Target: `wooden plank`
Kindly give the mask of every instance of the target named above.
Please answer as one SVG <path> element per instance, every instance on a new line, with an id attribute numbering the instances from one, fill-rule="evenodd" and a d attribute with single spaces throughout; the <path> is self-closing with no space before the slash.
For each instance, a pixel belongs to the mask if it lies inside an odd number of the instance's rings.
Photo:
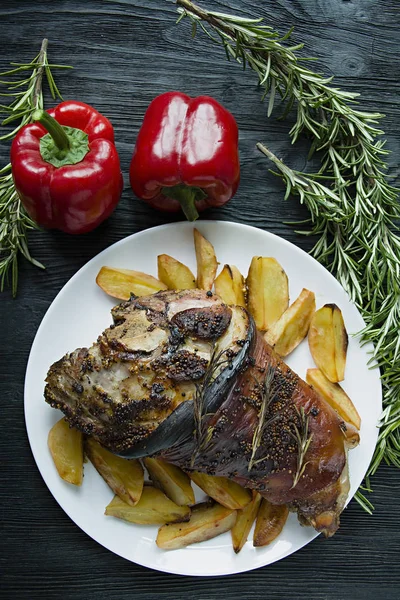
<path id="1" fill-rule="evenodd" d="M 0 349 L 0 378 L 2 434 L 0 438 L 0 499 L 3 507 L 1 564 L 3 579 L 1 590 L 5 599 L 53 600 L 130 599 L 144 600 L 196 597 L 203 600 L 271 597 L 278 600 L 291 598 L 373 600 L 398 598 L 400 590 L 399 554 L 400 524 L 397 500 L 400 494 L 400 471 L 382 466 L 373 480 L 375 512 L 373 518 L 363 513 L 353 501 L 343 514 L 340 532 L 330 541 L 318 539 L 291 557 L 260 570 L 221 579 L 185 579 L 151 571 L 117 557 L 101 547 L 75 526 L 53 499 L 35 466 L 26 437 L 23 412 L 23 381 L 30 347 L 42 317 L 59 290 L 83 264 L 114 242 L 134 232 L 181 218 L 155 211 L 132 196 L 128 181 L 128 169 L 133 145 L 147 105 L 155 95 L 170 89 L 181 89 L 193 95 L 206 93 L 214 96 L 231 110 L 239 122 L 242 181 L 238 194 L 224 209 L 207 211 L 205 218 L 238 221 L 272 231 L 309 251 L 313 242 L 296 234 L 285 222 L 306 219 L 307 211 L 294 199 L 283 202 L 283 185 L 267 171 L 270 165 L 254 148 L 257 141 L 267 142 L 273 151 L 300 170 L 304 166 L 307 147 L 305 140 L 291 148 L 287 136 L 289 124 L 276 121 L 279 110 L 268 121 L 253 74 L 225 60 L 223 52 L 203 36 L 193 42 L 183 23 L 177 30 L 173 3 L 164 1 L 116 0 L 58 1 L 2 0 L 1 9 L 0 69 L 5 70 L 10 61 L 31 60 L 39 49 L 42 36 L 48 36 L 50 62 L 72 64 L 75 70 L 55 75 L 65 98 L 76 98 L 92 104 L 113 120 L 125 181 L 122 200 L 115 214 L 95 232 L 78 238 L 55 232 L 32 232 L 30 238 L 33 255 L 48 267 L 44 273 L 21 260 L 19 294 L 15 301 L 8 290 L 0 296 L 2 333 Z M 399 184 L 400 123 L 399 0 L 284 0 L 261 2 L 256 0 L 204 1 L 204 5 L 222 11 L 264 17 L 282 33 L 295 25 L 294 41 L 305 41 L 305 55 L 318 56 L 320 72 L 335 73 L 337 86 L 362 93 L 360 106 L 369 110 L 381 110 L 387 115 L 382 124 L 388 139 L 390 174 Z M 8 161 L 9 143 L 0 144 L 1 165 Z M 46 93 L 47 107 L 53 103 Z"/>

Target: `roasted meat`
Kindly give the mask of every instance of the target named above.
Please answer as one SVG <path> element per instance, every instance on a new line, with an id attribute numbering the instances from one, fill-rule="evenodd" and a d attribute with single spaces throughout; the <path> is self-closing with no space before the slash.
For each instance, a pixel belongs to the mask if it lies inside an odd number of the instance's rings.
<path id="1" fill-rule="evenodd" d="M 113 452 L 122 453 L 143 443 L 147 445 L 151 433 L 156 430 L 160 433 L 168 416 L 173 416 L 173 420 L 183 412 L 179 407 L 193 399 L 197 386 L 204 378 L 213 352 L 225 349 L 232 357 L 245 351 L 237 343 L 245 328 L 239 331 L 238 321 L 248 321 L 244 311 L 232 320 L 233 311 L 214 295 L 198 290 L 179 292 L 163 292 L 146 297 L 132 299 L 117 306 L 112 310 L 113 324 L 100 335 L 96 343 L 89 348 L 79 348 L 52 365 L 48 374 L 44 398 L 54 407 L 63 410 L 71 425 L 92 436 Z M 226 371 L 225 379 L 234 379 L 235 369 Z M 164 438 L 165 447 L 176 439 Z M 167 430 L 172 433 L 169 421 Z"/>
<path id="2" fill-rule="evenodd" d="M 257 490 L 273 504 L 287 504 L 297 512 L 302 523 L 311 525 L 328 536 L 336 531 L 349 487 L 347 472 L 347 447 L 354 443 L 354 432 L 319 395 L 284 363 L 256 330 L 253 320 L 243 307 L 226 307 L 216 295 L 199 290 L 187 290 L 179 292 L 163 291 L 153 295 L 139 298 L 134 297 L 112 309 L 114 323 L 101 334 L 93 346 L 76 350 L 55 363 L 49 370 L 45 392 L 47 402 L 63 411 L 70 423 L 114 452 L 127 457 L 159 456 L 183 468 L 231 478 L 246 487 Z"/>
<path id="3" fill-rule="evenodd" d="M 200 434 L 162 452 L 162 457 L 184 468 L 193 468 L 211 475 L 226 476 L 246 487 L 257 490 L 273 504 L 287 504 L 298 512 L 302 522 L 310 524 L 328 536 L 335 532 L 339 524 L 339 516 L 349 491 L 349 481 L 347 473 L 347 449 L 356 435 L 351 426 L 343 422 L 332 408 L 306 383 L 287 366 L 257 332 L 250 350 L 249 365 L 240 374 L 232 391 L 215 413 L 204 417 Z M 302 449 L 308 445 L 306 453 L 302 457 Z"/>

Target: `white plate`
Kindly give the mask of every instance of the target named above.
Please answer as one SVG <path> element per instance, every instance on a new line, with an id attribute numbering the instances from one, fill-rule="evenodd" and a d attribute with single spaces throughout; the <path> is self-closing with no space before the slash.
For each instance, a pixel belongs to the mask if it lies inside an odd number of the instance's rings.
<path id="1" fill-rule="evenodd" d="M 32 347 L 27 368 L 25 387 L 25 418 L 30 443 L 38 467 L 51 493 L 64 510 L 77 525 L 95 540 L 113 552 L 133 562 L 162 571 L 179 574 L 209 576 L 237 573 L 267 565 L 285 557 L 299 549 L 316 537 L 314 530 L 300 526 L 292 513 L 280 536 L 267 548 L 252 548 L 251 537 L 238 556 L 232 551 L 230 533 L 182 550 L 162 552 L 155 544 L 157 526 L 136 526 L 104 515 L 104 508 L 114 495 L 91 465 L 85 464 L 84 484 L 78 488 L 59 479 L 47 447 L 48 431 L 62 415 L 46 404 L 43 398 L 44 382 L 49 366 L 67 352 L 93 343 L 100 332 L 111 323 L 110 309 L 115 303 L 95 283 L 96 274 L 103 265 L 140 270 L 157 275 L 156 256 L 165 252 L 184 262 L 195 272 L 195 256 L 193 246 L 193 224 L 183 222 L 154 228 L 133 235 L 113 245 L 92 259 L 65 285 L 48 310 L 39 328 Z M 217 221 L 200 221 L 195 225 L 213 244 L 220 264 L 233 263 L 246 275 L 252 255 L 273 256 L 281 263 L 289 278 L 291 302 L 295 299 L 303 287 L 315 291 L 317 308 L 328 302 L 334 302 L 341 308 L 349 335 L 349 347 L 345 382 L 343 386 L 353 400 L 362 418 L 361 444 L 350 453 L 351 497 L 355 493 L 369 465 L 377 439 L 377 423 L 381 410 L 381 388 L 378 370 L 368 370 L 367 363 L 371 347 L 361 347 L 352 335 L 364 327 L 362 318 L 339 284 L 329 272 L 302 250 L 277 236 L 249 226 Z M 288 359 L 289 365 L 304 379 L 307 368 L 314 367 L 307 343 L 303 342 Z"/>

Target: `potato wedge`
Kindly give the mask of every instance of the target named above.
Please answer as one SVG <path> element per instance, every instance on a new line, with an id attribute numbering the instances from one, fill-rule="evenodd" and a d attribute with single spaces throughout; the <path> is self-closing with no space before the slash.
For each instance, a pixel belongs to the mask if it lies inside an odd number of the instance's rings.
<path id="1" fill-rule="evenodd" d="M 336 305 L 333 311 L 333 323 L 335 346 L 335 362 L 338 381 L 343 381 L 345 376 L 345 371 L 348 343 L 348 335 L 346 330 L 342 313 Z"/>
<path id="2" fill-rule="evenodd" d="M 242 509 L 250 503 L 252 496 L 250 490 L 244 488 L 235 482 L 230 480 L 225 477 L 212 476 L 195 471 L 190 473 L 190 477 L 195 484 L 199 487 L 209 496 L 222 505 L 233 510 L 238 509 Z"/>
<path id="3" fill-rule="evenodd" d="M 227 508 L 217 503 L 212 506 L 207 504 L 203 504 L 193 507 L 191 517 L 189 522 L 162 526 L 159 530 L 156 541 L 157 546 L 165 550 L 170 550 L 182 548 L 194 543 L 198 543 L 215 537 L 230 530 L 234 526 L 236 518 L 236 511 Z"/>
<path id="4" fill-rule="evenodd" d="M 268 545 L 278 537 L 282 530 L 286 522 L 289 512 L 289 511 L 286 505 L 273 505 L 264 498 L 263 497 L 257 516 L 253 539 L 253 546 L 260 547 Z"/>
<path id="5" fill-rule="evenodd" d="M 315 363 L 319 369 L 321 369 L 328 379 L 333 382 L 337 381 L 337 374 L 335 360 L 335 346 L 333 324 L 333 304 L 327 304 L 315 312 L 311 321 L 308 336 L 308 341 L 311 354 Z"/>
<path id="6" fill-rule="evenodd" d="M 215 292 L 227 305 L 238 305 L 246 308 L 245 293 L 244 295 L 245 287 L 245 282 L 243 277 L 239 270 L 236 266 L 226 264 L 214 282 Z"/>
<path id="7" fill-rule="evenodd" d="M 270 328 L 264 335 L 265 339 L 275 350 L 282 357 L 286 356 L 294 350 L 302 341 L 307 335 L 311 320 L 315 310 L 315 294 L 304 288 L 299 296 L 295 301 Z"/>
<path id="8" fill-rule="evenodd" d="M 62 479 L 72 484 L 79 486 L 82 484 L 83 476 L 83 436 L 81 432 L 74 428 L 70 427 L 66 420 L 62 418 L 52 427 L 48 435 L 48 446 L 58 473 Z"/>
<path id="9" fill-rule="evenodd" d="M 231 533 L 234 552 L 238 554 L 246 542 L 252 526 L 257 515 L 262 498 L 260 494 L 256 492 L 253 492 L 253 497 L 250 503 L 244 508 L 237 511 L 237 516 L 235 524 L 232 529 Z"/>
<path id="10" fill-rule="evenodd" d="M 276 259 L 268 257 L 254 256 L 251 262 L 247 278 L 248 296 L 248 308 L 255 321 L 257 328 L 262 331 L 268 330 L 282 315 L 288 307 L 289 300 L 288 279 L 286 273 Z"/>
<path id="11" fill-rule="evenodd" d="M 115 455 L 104 448 L 92 438 L 88 438 L 85 442 L 85 450 L 86 454 L 96 469 L 116 495 L 118 495 L 123 501 L 132 506 L 136 505 L 140 499 L 143 490 L 144 480 L 144 474 L 142 464 L 137 460 L 128 460 Z"/>
<path id="12" fill-rule="evenodd" d="M 213 245 L 196 229 L 194 229 L 194 242 L 197 265 L 197 287 L 208 291 L 212 289 L 218 265 Z"/>
<path id="13" fill-rule="evenodd" d="M 334 304 L 326 304 L 315 312 L 311 320 L 308 336 L 309 348 L 316 365 L 325 375 L 332 382 L 343 381 L 347 350 L 347 333 L 345 329 L 342 315 L 340 309 Z"/>
<path id="14" fill-rule="evenodd" d="M 100 270 L 96 278 L 96 282 L 108 295 L 121 300 L 128 300 L 132 292 L 137 296 L 143 296 L 153 294 L 160 290 L 167 289 L 167 285 L 150 275 L 137 271 L 125 269 L 120 269 L 103 266 Z"/>
<path id="15" fill-rule="evenodd" d="M 331 383 L 320 369 L 307 369 L 306 381 L 337 411 L 341 418 L 355 427 L 359 430 L 361 425 L 361 418 L 356 408 L 350 398 L 338 383 Z"/>
<path id="16" fill-rule="evenodd" d="M 174 258 L 166 254 L 162 254 L 157 257 L 158 269 L 158 278 L 171 290 L 179 290 L 192 289 L 196 288 L 196 279 L 194 275 L 188 267 Z"/>
<path id="17" fill-rule="evenodd" d="M 125 503 L 119 496 L 115 496 L 105 509 L 106 516 L 113 516 L 132 523 L 141 524 L 152 524 L 181 523 L 190 519 L 191 511 L 188 506 L 178 506 L 168 498 L 162 491 L 157 488 L 145 485 L 141 497 L 138 503 L 134 506 Z"/>
<path id="18" fill-rule="evenodd" d="M 152 481 L 161 488 L 168 497 L 179 506 L 190 505 L 195 504 L 195 498 L 191 483 L 190 477 L 178 467 L 162 460 L 162 459 L 147 457 L 143 461 Z"/>

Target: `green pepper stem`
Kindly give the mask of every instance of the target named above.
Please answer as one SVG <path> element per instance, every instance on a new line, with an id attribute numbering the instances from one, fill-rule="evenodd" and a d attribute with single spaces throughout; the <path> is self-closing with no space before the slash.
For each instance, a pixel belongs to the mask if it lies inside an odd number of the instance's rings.
<path id="1" fill-rule="evenodd" d="M 63 126 L 59 124 L 56 120 L 45 111 L 39 109 L 32 112 L 32 120 L 40 122 L 50 135 L 58 149 L 63 150 L 68 150 L 70 147 L 70 143 L 67 135 L 64 130 Z"/>
<path id="2" fill-rule="evenodd" d="M 203 199 L 208 196 L 201 188 L 188 186 L 184 184 L 180 184 L 170 187 L 166 186 L 161 189 L 164 196 L 177 200 L 180 204 L 183 212 L 188 220 L 193 222 L 198 219 L 199 215 L 195 202 Z"/>
<path id="3" fill-rule="evenodd" d="M 192 222 L 198 219 L 199 215 L 195 203 L 195 195 L 189 194 L 188 193 L 187 197 L 181 197 L 179 200 L 182 210 L 188 220 Z"/>

